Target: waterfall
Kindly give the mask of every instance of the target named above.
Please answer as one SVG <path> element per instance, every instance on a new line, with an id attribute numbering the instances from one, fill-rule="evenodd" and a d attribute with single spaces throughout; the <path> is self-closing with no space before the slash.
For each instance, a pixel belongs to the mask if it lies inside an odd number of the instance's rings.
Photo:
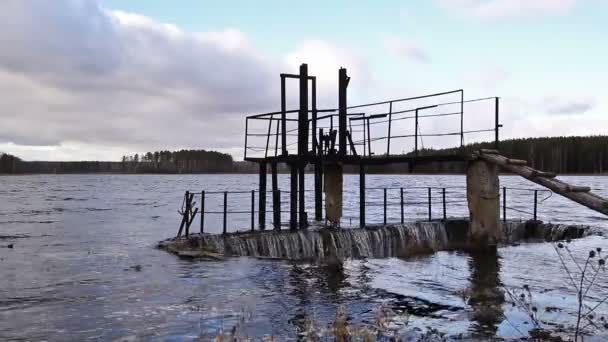
<path id="1" fill-rule="evenodd" d="M 229 256 L 248 256 L 252 257 L 315 261 L 330 258 L 345 259 L 399 257 L 448 249 L 467 247 L 468 231 L 468 220 L 450 220 L 446 222 L 439 221 L 410 223 L 372 227 L 347 229 L 312 228 L 294 231 L 285 230 L 279 231 L 238 232 L 225 235 L 193 234 L 186 238 L 171 239 L 160 242 L 158 247 L 186 256 L 197 255 L 197 251 L 208 256 L 218 255 Z M 539 221 L 510 221 L 501 223 L 501 243 L 508 244 L 523 240 L 538 241 L 552 241 L 582 237 L 590 233 L 590 228 L 583 226 L 543 223 Z"/>
<path id="2" fill-rule="evenodd" d="M 234 256 L 249 256 L 275 258 L 295 260 L 312 260 L 321 259 L 328 256 L 335 256 L 340 259 L 353 258 L 365 258 L 369 257 L 378 258 L 400 256 L 423 251 L 433 251 L 446 248 L 448 243 L 445 225 L 441 222 L 420 222 L 408 224 L 373 227 L 361 229 L 317 229 L 301 230 L 293 232 L 287 231 L 276 232 L 272 231 L 264 232 L 232 234 L 227 236 L 215 235 L 200 235 L 201 246 L 216 253 Z"/>

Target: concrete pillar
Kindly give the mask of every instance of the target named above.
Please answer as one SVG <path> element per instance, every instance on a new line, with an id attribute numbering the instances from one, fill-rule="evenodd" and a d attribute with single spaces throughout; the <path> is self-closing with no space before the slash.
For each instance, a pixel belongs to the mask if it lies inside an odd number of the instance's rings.
<path id="1" fill-rule="evenodd" d="M 326 217 L 332 226 L 338 226 L 342 217 L 343 177 L 343 172 L 342 165 L 337 163 L 334 163 L 325 165 L 323 175 L 324 177 L 323 186 L 324 184 Z"/>
<path id="2" fill-rule="evenodd" d="M 469 242 L 471 248 L 482 248 L 496 245 L 500 237 L 500 197 L 498 171 L 498 166 L 481 160 L 477 160 L 469 163 L 466 176 L 467 186 L 467 198 L 470 215 L 469 232 Z"/>

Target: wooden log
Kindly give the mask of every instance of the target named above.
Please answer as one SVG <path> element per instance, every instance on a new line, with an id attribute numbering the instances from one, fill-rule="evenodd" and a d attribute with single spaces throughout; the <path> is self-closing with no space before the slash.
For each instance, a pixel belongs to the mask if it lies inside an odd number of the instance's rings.
<path id="1" fill-rule="evenodd" d="M 552 172 L 539 171 L 539 170 L 532 169 L 532 172 L 531 177 L 540 177 L 551 178 L 555 178 L 556 176 L 556 174 Z"/>
<path id="2" fill-rule="evenodd" d="M 518 159 L 512 159 L 508 158 L 507 161 L 508 164 L 515 165 L 527 165 L 527 161 Z"/>
<path id="3" fill-rule="evenodd" d="M 590 192 L 591 190 L 591 188 L 587 186 L 580 186 L 568 185 L 567 187 L 567 191 L 572 192 Z"/>
<path id="4" fill-rule="evenodd" d="M 499 151 L 494 149 L 480 149 L 481 154 L 482 153 L 489 154 L 499 154 Z"/>
<path id="5" fill-rule="evenodd" d="M 498 165 L 502 167 L 506 170 L 519 175 L 551 190 L 554 192 L 583 205 L 591 209 L 599 212 L 608 215 L 608 206 L 605 204 L 607 200 L 589 191 L 582 192 L 580 191 L 569 191 L 568 188 L 570 185 L 554 178 L 540 177 L 533 177 L 533 173 L 534 169 L 525 166 L 509 164 L 508 160 L 510 159 L 500 155 L 488 154 L 479 154 L 479 157 L 490 162 Z"/>

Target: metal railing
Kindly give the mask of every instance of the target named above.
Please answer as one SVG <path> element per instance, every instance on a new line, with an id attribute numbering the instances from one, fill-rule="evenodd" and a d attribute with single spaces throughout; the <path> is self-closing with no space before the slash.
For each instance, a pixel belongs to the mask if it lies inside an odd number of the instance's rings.
<path id="1" fill-rule="evenodd" d="M 456 204 L 466 208 L 467 203 L 466 194 L 466 187 L 419 187 L 374 187 L 366 188 L 366 193 L 381 192 L 380 200 L 369 200 L 367 195 L 364 206 L 368 211 L 381 207 L 381 214 L 374 216 L 382 218 L 380 222 L 369 222 L 363 226 L 385 224 L 405 223 L 409 219 L 420 216 L 421 211 L 425 213 L 424 220 L 433 221 L 438 220 L 445 221 L 453 217 L 463 217 L 450 215 L 452 207 Z M 177 236 L 188 235 L 197 215 L 199 215 L 199 232 L 204 234 L 206 221 L 209 215 L 219 215 L 221 219 L 222 234 L 229 233 L 228 217 L 238 215 L 248 217 L 250 231 L 265 230 L 267 217 L 266 208 L 259 205 L 259 191 L 254 190 L 246 191 L 206 191 L 186 191 L 179 213 L 182 217 Z M 501 218 L 505 223 L 508 219 L 527 219 L 538 220 L 538 206 L 554 194 L 549 190 L 534 188 L 502 187 L 499 194 L 501 207 Z M 290 191 L 276 190 L 273 197 L 273 191 L 267 191 L 266 197 L 271 196 L 271 218 L 270 225 L 277 231 L 290 224 L 282 221 L 282 215 L 290 210 L 283 210 L 283 205 L 289 203 L 283 197 L 289 197 Z M 520 208 L 507 200 L 512 197 L 516 197 L 522 207 L 533 207 L 531 211 Z M 516 193 L 523 193 L 532 195 L 531 202 L 522 201 L 522 195 L 512 196 Z M 389 214 L 398 213 L 398 220 L 392 220 Z M 229 231 L 245 227 L 242 219 L 240 224 Z M 359 208 L 344 208 L 354 213 L 358 212 Z M 210 206 L 209 199 L 215 200 L 214 205 Z M 238 205 L 230 204 L 230 200 L 236 201 Z M 512 212 L 521 214 L 515 217 Z M 304 192 L 314 192 L 312 189 Z M 398 207 L 398 211 L 391 210 Z M 344 220 L 350 218 L 345 215 Z M 264 202 L 269 200 L 265 197 Z"/>
<path id="2" fill-rule="evenodd" d="M 484 141 L 494 141 L 497 148 L 499 139 L 499 98 L 495 97 L 464 100 L 464 90 L 455 90 L 446 92 L 348 107 L 347 120 L 347 131 L 348 147 L 345 154 L 367 157 L 385 155 L 400 155 L 407 154 L 417 156 L 425 152 L 424 138 L 440 138 L 457 137 L 459 141 L 455 143 L 448 142 L 441 147 L 465 147 L 465 136 L 492 133 L 492 136 L 486 136 Z M 301 114 L 301 110 L 285 110 L 276 112 L 254 115 L 246 117 L 245 158 L 265 158 L 296 154 L 303 149 L 299 147 L 300 135 L 298 118 Z M 307 139 L 304 150 L 309 154 L 318 155 L 336 153 L 339 114 L 337 109 L 318 109 L 307 110 L 308 119 L 306 123 Z M 476 127 L 478 118 L 467 121 L 465 114 L 475 112 L 474 104 L 481 107 L 480 112 L 492 122 L 492 126 Z M 396 141 L 402 141 L 410 138 L 409 152 L 394 153 Z M 439 130 L 423 133 L 422 123 L 429 121 L 438 122 Z M 442 127 L 442 123 L 451 117 L 458 119 L 447 127 Z M 412 124 L 404 126 L 405 121 Z"/>

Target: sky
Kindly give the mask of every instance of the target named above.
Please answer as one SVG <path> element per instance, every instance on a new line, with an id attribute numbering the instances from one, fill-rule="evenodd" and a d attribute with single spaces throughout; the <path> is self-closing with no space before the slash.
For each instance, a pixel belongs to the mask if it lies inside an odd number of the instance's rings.
<path id="1" fill-rule="evenodd" d="M 607 25 L 608 0 L 501 0 L 349 1 L 269 1 L 53 0 L 1 0 L 0 5 L 0 45 L 0 150 L 30 160 L 120 160 L 122 155 L 163 149 L 200 148 L 231 153 L 239 160 L 243 155 L 245 116 L 280 109 L 279 72 L 297 73 L 299 64 L 308 63 L 310 73 L 318 76 L 319 107 L 336 108 L 338 68 L 346 67 L 351 78 L 349 86 L 349 105 L 360 104 L 464 88 L 465 99 L 500 96 L 501 138 L 603 134 L 608 134 L 608 63 Z M 493 106 L 464 107 L 467 125 L 486 127 L 493 115 Z M 424 122 L 426 133 L 446 128 L 446 121 Z M 441 147 L 441 142 L 428 138 L 426 144 Z M 289 97 L 291 109 L 297 103 Z M 395 147 L 407 151 L 408 145 Z"/>

